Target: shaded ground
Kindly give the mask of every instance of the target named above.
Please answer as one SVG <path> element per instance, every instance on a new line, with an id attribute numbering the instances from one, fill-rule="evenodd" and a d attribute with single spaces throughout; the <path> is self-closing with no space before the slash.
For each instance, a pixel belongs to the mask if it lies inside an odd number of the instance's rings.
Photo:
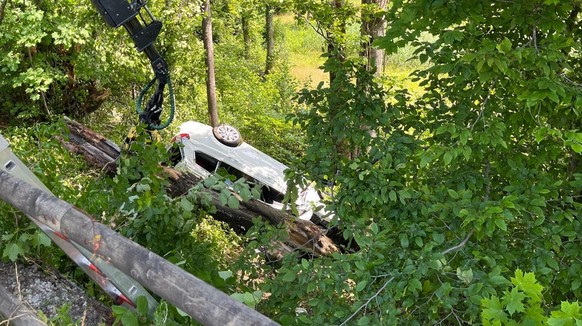
<path id="1" fill-rule="evenodd" d="M 92 298 L 88 297 L 83 288 L 66 279 L 56 272 L 43 270 L 36 265 L 29 265 L 0 262 L 0 285 L 34 311 L 42 311 L 49 319 L 55 317 L 64 305 L 68 303 L 71 307 L 68 313 L 73 323 L 86 326 L 101 325 L 111 325 L 113 320 L 110 308 Z M 62 320 L 56 324 L 63 324 Z M 0 320 L 5 319 L 0 315 Z"/>

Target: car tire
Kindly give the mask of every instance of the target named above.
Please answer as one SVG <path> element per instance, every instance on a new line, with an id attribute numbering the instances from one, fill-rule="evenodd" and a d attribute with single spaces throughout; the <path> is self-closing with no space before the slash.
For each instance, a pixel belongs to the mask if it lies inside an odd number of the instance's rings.
<path id="1" fill-rule="evenodd" d="M 225 124 L 220 125 L 213 128 L 213 133 L 217 140 L 223 144 L 230 147 L 235 147 L 239 146 L 242 142 L 242 138 L 240 133 L 237 129 L 232 126 Z"/>

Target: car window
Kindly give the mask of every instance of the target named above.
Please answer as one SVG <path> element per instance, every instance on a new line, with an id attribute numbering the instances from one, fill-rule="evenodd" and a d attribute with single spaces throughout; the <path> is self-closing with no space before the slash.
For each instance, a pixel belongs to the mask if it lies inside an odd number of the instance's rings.
<path id="1" fill-rule="evenodd" d="M 276 189 L 265 186 L 263 186 L 261 192 L 261 200 L 267 203 L 271 204 L 275 201 L 276 202 L 283 202 L 284 198 L 284 195 L 278 191 Z"/>
<path id="2" fill-rule="evenodd" d="M 271 204 L 275 201 L 278 202 L 282 202 L 284 197 L 280 192 L 261 183 L 255 179 L 241 171 L 235 168 L 224 162 L 220 162 L 219 169 L 220 170 L 224 169 L 227 174 L 235 176 L 238 179 L 243 179 L 252 186 L 256 185 L 261 187 L 261 200 L 267 203 Z"/>
<path id="3" fill-rule="evenodd" d="M 204 153 L 197 151 L 195 151 L 195 160 L 196 164 L 197 164 L 209 172 L 214 173 L 218 164 L 218 160 Z"/>

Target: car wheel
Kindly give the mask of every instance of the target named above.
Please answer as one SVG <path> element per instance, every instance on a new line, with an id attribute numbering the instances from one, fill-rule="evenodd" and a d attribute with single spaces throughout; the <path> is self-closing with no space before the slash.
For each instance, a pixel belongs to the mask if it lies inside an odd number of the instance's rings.
<path id="1" fill-rule="evenodd" d="M 240 132 L 235 128 L 229 125 L 222 124 L 213 128 L 213 133 L 217 140 L 223 144 L 232 147 L 236 147 L 242 143 L 242 138 Z"/>

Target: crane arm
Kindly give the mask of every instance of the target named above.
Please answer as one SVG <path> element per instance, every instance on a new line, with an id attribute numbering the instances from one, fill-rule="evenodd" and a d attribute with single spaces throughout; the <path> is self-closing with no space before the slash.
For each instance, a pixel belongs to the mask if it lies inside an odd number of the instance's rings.
<path id="1" fill-rule="evenodd" d="M 162 129 L 170 123 L 173 116 L 173 112 L 170 115 L 170 119 L 163 125 L 161 125 L 160 117 L 162 110 L 164 88 L 169 84 L 172 109 L 173 110 L 173 95 L 171 91 L 171 85 L 168 67 L 167 63 L 155 48 L 154 43 L 160 32 L 163 24 L 155 18 L 147 7 L 145 0 L 134 0 L 132 3 L 127 0 L 91 0 L 98 11 L 109 26 L 116 28 L 123 26 L 129 34 L 133 41 L 138 51 L 144 52 L 150 61 L 158 85 L 156 90 L 146 105 L 145 110 L 141 111 L 141 96 L 143 96 L 143 91 L 137 102 L 137 108 L 141 122 L 145 123 L 148 129 Z M 147 90 L 153 85 L 154 79 L 145 89 Z M 147 16 L 142 15 L 142 9 L 146 12 Z"/>

